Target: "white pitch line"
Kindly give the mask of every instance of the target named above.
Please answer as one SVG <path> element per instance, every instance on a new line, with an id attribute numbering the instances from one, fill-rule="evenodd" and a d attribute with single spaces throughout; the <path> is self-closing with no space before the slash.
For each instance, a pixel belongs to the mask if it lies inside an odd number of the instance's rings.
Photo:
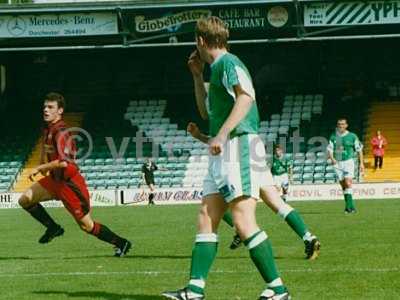
<path id="1" fill-rule="evenodd" d="M 72 277 L 77 276 L 108 276 L 113 275 L 117 276 L 132 275 L 136 275 L 155 276 L 167 274 L 187 274 L 189 271 L 126 271 L 124 272 L 61 272 L 39 273 L 0 273 L 0 278 L 13 277 L 59 277 L 68 276 Z M 348 269 L 309 269 L 284 269 L 280 271 L 283 273 L 362 273 L 373 272 L 377 273 L 398 272 L 400 271 L 400 268 L 370 268 Z M 247 273 L 255 273 L 255 270 L 240 271 L 228 270 L 215 270 L 210 273 L 224 274 Z"/>

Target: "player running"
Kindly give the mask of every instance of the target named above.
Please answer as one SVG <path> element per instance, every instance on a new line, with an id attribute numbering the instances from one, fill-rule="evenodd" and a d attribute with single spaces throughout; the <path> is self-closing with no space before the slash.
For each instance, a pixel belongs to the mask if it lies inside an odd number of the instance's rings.
<path id="1" fill-rule="evenodd" d="M 336 174 L 343 191 L 345 202 L 345 214 L 355 213 L 356 211 L 352 195 L 352 181 L 354 177 L 355 167 L 355 163 L 354 159 L 356 152 L 359 160 L 359 170 L 362 175 L 364 171 L 363 153 L 362 151 L 363 147 L 356 134 L 353 133 L 347 130 L 348 126 L 346 118 L 342 118 L 337 121 L 337 127 L 335 132 L 330 136 L 329 143 L 327 148 L 328 156 L 334 166 Z"/>
<path id="2" fill-rule="evenodd" d="M 284 156 L 283 148 L 279 145 L 276 144 L 273 159 L 271 169 L 271 173 L 272 173 L 275 185 L 279 192 L 283 192 L 281 198 L 286 202 L 289 189 L 289 183 L 292 177 L 292 161 Z"/>
<path id="3" fill-rule="evenodd" d="M 33 169 L 29 177 L 32 182 L 39 173 L 46 176 L 32 185 L 19 199 L 19 204 L 23 208 L 35 219 L 45 226 L 46 230 L 42 237 L 38 241 L 43 244 L 48 243 L 53 239 L 64 234 L 64 229 L 58 224 L 53 219 L 46 211 L 40 202 L 48 201 L 54 199 L 61 200 L 66 208 L 75 219 L 83 231 L 95 236 L 101 240 L 114 245 L 115 249 L 115 256 L 120 257 L 124 256 L 131 248 L 131 243 L 126 239 L 119 236 L 113 232 L 106 226 L 94 221 L 91 217 L 90 212 L 90 206 L 89 193 L 84 179 L 80 173 L 78 167 L 74 161 L 77 150 L 65 123 L 62 118 L 65 106 L 64 98 L 61 94 L 55 93 L 49 93 L 45 98 L 44 102 L 43 113 L 44 120 L 47 124 L 47 128 L 44 129 L 43 138 L 42 158 L 41 165 Z M 46 159 L 48 163 L 44 163 Z"/>
<path id="4" fill-rule="evenodd" d="M 292 207 L 283 201 L 283 199 L 275 198 L 273 195 L 269 195 L 270 191 L 269 187 L 260 187 L 260 196 L 264 203 L 273 211 L 281 216 L 298 236 L 304 241 L 305 249 L 306 259 L 312 260 L 316 259 L 319 255 L 321 244 L 317 237 L 309 231 L 300 214 Z M 203 134 L 195 123 L 192 122 L 188 124 L 187 131 L 195 138 L 207 144 L 210 138 L 207 135 Z M 232 250 L 236 249 L 241 245 L 242 241 L 239 235 L 236 233 L 230 246 Z M 224 213 L 223 219 L 230 227 L 234 228 L 232 215 L 229 210 Z"/>
<path id="5" fill-rule="evenodd" d="M 251 258 L 265 281 L 267 286 L 260 296 L 259 300 L 286 300 L 291 298 L 277 271 L 271 245 L 266 233 L 257 226 L 255 215 L 256 203 L 261 185 L 265 184 L 265 179 L 272 185 L 272 176 L 266 166 L 264 145 L 257 134 L 258 130 L 259 118 L 252 81 L 247 68 L 237 57 L 227 51 L 228 30 L 224 22 L 218 18 L 214 16 L 198 20 L 196 27 L 197 50 L 191 54 L 188 64 L 193 76 L 197 106 L 203 119 L 209 120 L 211 138 L 208 142 L 210 154 L 208 172 L 203 184 L 203 198 L 198 218 L 198 231 L 193 249 L 189 284 L 184 289 L 162 293 L 165 298 L 179 300 L 205 300 L 204 291 L 208 274 L 217 253 L 218 237 L 217 232 L 219 223 L 227 208 L 231 209 L 236 230 L 249 250 Z M 210 88 L 207 95 L 203 78 L 204 62 L 210 63 L 211 72 Z M 276 189 L 272 187 L 272 196 L 279 199 Z"/>

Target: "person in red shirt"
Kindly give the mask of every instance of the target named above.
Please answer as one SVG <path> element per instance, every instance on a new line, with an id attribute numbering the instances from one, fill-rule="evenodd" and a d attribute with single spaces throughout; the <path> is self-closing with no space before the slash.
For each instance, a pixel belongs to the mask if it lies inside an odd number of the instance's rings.
<path id="1" fill-rule="evenodd" d="M 371 139 L 371 143 L 373 151 L 374 159 L 374 165 L 375 171 L 379 166 L 379 169 L 381 169 L 383 165 L 383 157 L 385 152 L 385 148 L 387 144 L 387 142 L 386 138 L 382 135 L 380 130 L 377 130 L 376 135 Z"/>
<path id="2" fill-rule="evenodd" d="M 53 239 L 64 234 L 64 229 L 58 224 L 53 219 L 46 211 L 40 203 L 46 201 L 54 199 L 61 200 L 65 207 L 74 218 L 82 230 L 102 240 L 115 246 L 115 256 L 122 257 L 129 251 L 132 245 L 130 241 L 117 235 L 106 226 L 99 223 L 93 220 L 90 213 L 90 197 L 85 180 L 80 173 L 79 169 L 75 162 L 77 150 L 76 145 L 73 140 L 71 134 L 62 118 L 65 107 L 65 101 L 63 95 L 56 93 L 50 93 L 45 97 L 43 111 L 43 117 L 48 126 L 44 129 L 43 136 L 43 143 L 41 160 L 41 164 L 37 167 L 33 169 L 29 177 L 32 182 L 40 172 L 44 177 L 27 189 L 19 199 L 20 206 L 26 210 L 35 219 L 45 226 L 46 230 L 38 242 L 44 244 L 49 242 Z"/>

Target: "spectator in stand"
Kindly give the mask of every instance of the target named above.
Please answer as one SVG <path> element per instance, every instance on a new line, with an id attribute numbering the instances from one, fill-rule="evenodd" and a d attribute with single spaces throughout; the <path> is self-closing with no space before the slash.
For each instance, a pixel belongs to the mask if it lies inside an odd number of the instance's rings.
<path id="1" fill-rule="evenodd" d="M 383 158 L 387 142 L 386 138 L 382 135 L 380 130 L 377 130 L 376 135 L 371 139 L 371 143 L 373 151 L 374 159 L 374 165 L 375 171 L 379 166 L 379 169 L 381 169 L 383 165 Z"/>

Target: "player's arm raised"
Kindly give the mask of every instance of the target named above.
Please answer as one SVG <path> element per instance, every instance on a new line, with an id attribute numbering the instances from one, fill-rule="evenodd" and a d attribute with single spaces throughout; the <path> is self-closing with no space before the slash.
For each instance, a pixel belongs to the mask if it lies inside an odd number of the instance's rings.
<path id="1" fill-rule="evenodd" d="M 239 84 L 233 86 L 234 91 L 235 95 L 235 103 L 230 114 L 224 123 L 220 130 L 218 134 L 215 138 L 210 139 L 209 144 L 211 154 L 216 155 L 221 153 L 223 144 L 226 142 L 231 131 L 235 129 L 237 126 L 248 113 L 250 110 L 254 100 L 249 94 L 245 92 Z"/>
<path id="2" fill-rule="evenodd" d="M 206 144 L 208 144 L 210 137 L 202 133 L 198 127 L 196 123 L 190 122 L 187 127 L 187 132 L 188 132 L 196 139 Z"/>
<path id="3" fill-rule="evenodd" d="M 202 61 L 197 51 L 194 51 L 190 56 L 188 61 L 188 65 L 193 77 L 195 91 L 195 95 L 197 107 L 201 116 L 204 120 L 208 119 L 207 107 L 205 101 L 206 101 L 207 93 L 205 88 L 203 76 L 204 66 L 204 61 Z"/>

